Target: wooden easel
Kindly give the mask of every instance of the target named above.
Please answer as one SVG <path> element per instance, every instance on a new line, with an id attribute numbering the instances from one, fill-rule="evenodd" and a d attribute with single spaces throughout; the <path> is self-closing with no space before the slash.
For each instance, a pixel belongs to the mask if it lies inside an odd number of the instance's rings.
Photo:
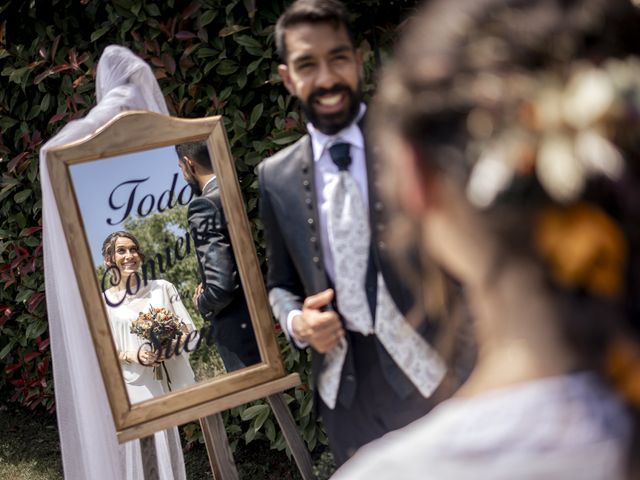
<path id="1" fill-rule="evenodd" d="M 237 471 L 226 433 L 221 413 L 215 413 L 200 419 L 203 434 L 213 475 L 216 480 L 240 480 Z M 311 458 L 298 431 L 293 417 L 284 400 L 282 393 L 275 393 L 265 397 L 269 404 L 283 433 L 284 438 L 292 453 L 300 474 L 304 480 L 310 480 L 314 478 Z M 140 439 L 142 457 L 145 480 L 158 480 L 157 456 L 153 434 Z"/>

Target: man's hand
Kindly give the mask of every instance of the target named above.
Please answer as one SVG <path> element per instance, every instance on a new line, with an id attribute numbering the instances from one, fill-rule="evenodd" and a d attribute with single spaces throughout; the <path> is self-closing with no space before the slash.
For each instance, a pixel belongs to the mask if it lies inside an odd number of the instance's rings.
<path id="1" fill-rule="evenodd" d="M 332 310 L 328 311 L 321 311 L 321 309 L 330 303 L 334 296 L 334 292 L 331 288 L 324 291 L 308 297 L 304 300 L 302 314 L 293 318 L 292 323 L 293 334 L 299 340 L 310 344 L 312 348 L 321 353 L 325 353 L 336 346 L 345 333 L 341 323 L 336 312 Z"/>
<path id="2" fill-rule="evenodd" d="M 192 297 L 192 301 L 195 309 L 198 313 L 199 312 L 198 303 L 198 299 L 202 293 L 203 291 L 203 285 L 201 282 L 196 288 L 196 289 Z"/>

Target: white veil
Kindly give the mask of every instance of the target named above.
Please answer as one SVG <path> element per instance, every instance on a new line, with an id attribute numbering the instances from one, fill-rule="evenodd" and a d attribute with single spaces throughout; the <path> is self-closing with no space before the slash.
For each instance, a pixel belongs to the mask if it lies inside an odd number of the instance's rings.
<path id="1" fill-rule="evenodd" d="M 45 159 L 45 153 L 50 148 L 86 137 L 122 111 L 137 109 L 169 114 L 160 88 L 149 66 L 129 50 L 119 46 L 110 46 L 105 49 L 97 67 L 96 94 L 98 103 L 85 118 L 70 122 L 40 150 L 40 164 L 43 211 L 43 232 L 46 297 L 53 362 L 53 369 L 58 422 L 65 477 L 71 479 L 111 480 L 125 478 L 124 458 L 120 455 L 111 413 L 80 296 L 76 276 L 70 258 Z"/>

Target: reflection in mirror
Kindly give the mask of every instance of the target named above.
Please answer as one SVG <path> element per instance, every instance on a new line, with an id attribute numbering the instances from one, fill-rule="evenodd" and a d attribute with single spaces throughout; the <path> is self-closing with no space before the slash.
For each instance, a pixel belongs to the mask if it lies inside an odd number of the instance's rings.
<path id="1" fill-rule="evenodd" d="M 131 403 L 137 403 L 260 362 L 260 356 L 234 258 L 219 193 L 205 141 L 154 149 L 70 166 L 71 176 L 107 313 L 124 380 Z"/>

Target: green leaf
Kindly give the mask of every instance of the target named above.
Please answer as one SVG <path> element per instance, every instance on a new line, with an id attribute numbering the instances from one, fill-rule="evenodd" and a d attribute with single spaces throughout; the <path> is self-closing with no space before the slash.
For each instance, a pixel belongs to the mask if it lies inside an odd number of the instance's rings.
<path id="1" fill-rule="evenodd" d="M 23 241 L 25 245 L 33 248 L 38 246 L 40 243 L 40 239 L 35 236 L 26 237 Z"/>
<path id="2" fill-rule="evenodd" d="M 216 69 L 217 73 L 224 76 L 230 75 L 236 72 L 239 67 L 237 63 L 232 60 L 225 59 L 220 62 Z"/>
<path id="3" fill-rule="evenodd" d="M 301 404 L 300 410 L 299 417 L 303 417 L 308 416 L 311 412 L 311 411 L 313 404 L 313 397 L 311 394 L 307 394 Z"/>
<path id="4" fill-rule="evenodd" d="M 269 416 L 270 414 L 270 410 L 271 409 L 267 408 L 263 410 L 262 410 L 255 419 L 253 425 L 254 430 L 259 431 Z"/>
<path id="5" fill-rule="evenodd" d="M 196 54 L 197 58 L 202 58 L 217 57 L 220 55 L 220 51 L 218 50 L 213 49 L 209 48 L 200 48 Z"/>
<path id="6" fill-rule="evenodd" d="M 295 133 L 271 140 L 276 144 L 279 145 L 287 145 L 299 139 L 301 135 L 299 133 Z"/>
<path id="7" fill-rule="evenodd" d="M 233 435 L 238 434 L 242 432 L 242 430 L 240 426 L 236 424 L 230 424 L 226 423 L 226 431 L 228 435 Z"/>
<path id="8" fill-rule="evenodd" d="M 0 351 L 0 360 L 7 356 L 7 355 L 13 348 L 15 344 L 15 340 L 11 339 Z"/>
<path id="9" fill-rule="evenodd" d="M 3 115 L 0 119 L 0 129 L 4 130 L 5 131 L 17 124 L 18 122 L 17 120 Z"/>
<path id="10" fill-rule="evenodd" d="M 248 129 L 251 130 L 255 125 L 262 115 L 264 109 L 264 105 L 261 103 L 255 106 L 252 111 L 250 115 L 250 117 Z"/>
<path id="11" fill-rule="evenodd" d="M 160 10 L 156 4 L 146 4 L 145 7 L 146 12 L 151 16 L 161 16 L 161 14 Z"/>
<path id="12" fill-rule="evenodd" d="M 253 72 L 257 69 L 262 61 L 262 59 L 257 59 L 249 64 L 246 71 L 248 75 L 249 74 Z"/>
<path id="13" fill-rule="evenodd" d="M 240 71 L 236 76 L 236 85 L 237 83 L 239 89 L 243 89 L 245 86 L 247 82 L 247 76 L 245 71 Z"/>
<path id="14" fill-rule="evenodd" d="M 40 105 L 33 105 L 26 118 L 28 120 L 32 120 L 37 116 L 39 115 L 41 110 Z"/>
<path id="15" fill-rule="evenodd" d="M 47 328 L 47 323 L 39 320 L 34 323 L 29 323 L 24 336 L 28 339 L 35 339 L 43 333 Z"/>
<path id="16" fill-rule="evenodd" d="M 220 94 L 219 99 L 220 101 L 224 101 L 228 99 L 230 96 L 233 90 L 233 88 L 231 87 L 226 87 Z"/>
<path id="17" fill-rule="evenodd" d="M 24 289 L 20 291 L 16 297 L 16 303 L 22 303 L 32 296 L 34 292 L 28 289 Z"/>
<path id="18" fill-rule="evenodd" d="M 245 47 L 253 48 L 262 50 L 262 45 L 259 41 L 252 37 L 247 35 L 239 35 L 234 37 L 234 41 L 239 44 Z"/>
<path id="19" fill-rule="evenodd" d="M 246 408 L 241 414 L 241 419 L 245 421 L 250 420 L 257 416 L 262 412 L 266 410 L 268 414 L 269 409 L 268 405 L 264 404 L 259 404 Z"/>
<path id="20" fill-rule="evenodd" d="M 92 33 L 90 37 L 91 42 L 94 42 L 100 38 L 104 35 L 111 29 L 112 25 L 108 24 L 106 24 Z"/>
<path id="21" fill-rule="evenodd" d="M 201 28 L 207 25 L 213 21 L 217 15 L 217 10 L 213 9 L 209 10 L 208 10 L 198 17 L 198 27 Z"/>
<path id="22" fill-rule="evenodd" d="M 269 417 L 264 424 L 265 430 L 265 435 L 272 444 L 275 440 L 276 435 L 276 431 L 275 426 L 273 422 Z"/>
<path id="23" fill-rule="evenodd" d="M 233 25 L 225 27 L 219 31 L 219 37 L 225 37 L 239 32 L 247 29 L 250 27 L 244 26 L 237 25 Z"/>
<path id="24" fill-rule="evenodd" d="M 257 432 L 255 429 L 251 428 L 245 433 L 245 443 L 248 444 L 252 442 L 255 439 Z"/>
<path id="25" fill-rule="evenodd" d="M 27 189 L 19 192 L 14 195 L 14 201 L 18 204 L 20 204 L 26 200 L 31 194 L 32 190 L 31 189 Z"/>
<path id="26" fill-rule="evenodd" d="M 27 66 L 16 69 L 7 69 L 3 70 L 2 74 L 5 75 L 5 72 L 8 70 L 12 73 L 9 74 L 9 81 L 20 85 L 23 79 L 29 72 L 29 67 Z"/>
<path id="27" fill-rule="evenodd" d="M 45 94 L 41 102 L 40 107 L 41 111 L 46 111 L 49 107 L 51 99 L 51 95 L 48 93 L 46 94 Z"/>

